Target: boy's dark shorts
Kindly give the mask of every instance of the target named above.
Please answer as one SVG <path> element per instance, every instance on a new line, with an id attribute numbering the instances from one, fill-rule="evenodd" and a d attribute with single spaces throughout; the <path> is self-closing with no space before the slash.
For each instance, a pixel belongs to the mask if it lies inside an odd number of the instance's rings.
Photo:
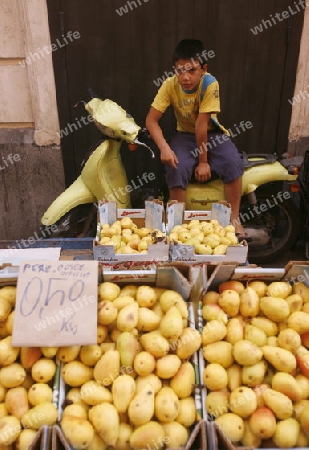
<path id="1" fill-rule="evenodd" d="M 243 161 L 240 153 L 230 138 L 221 132 L 208 132 L 207 158 L 210 165 L 212 176 L 222 179 L 224 183 L 229 183 L 242 176 L 244 169 Z M 166 177 L 166 181 L 169 189 L 181 187 L 185 190 L 192 177 L 195 168 L 198 164 L 198 158 L 199 154 L 196 142 L 195 135 L 191 133 L 177 132 L 172 138 L 170 142 L 170 146 L 175 153 L 179 161 L 177 170 L 165 165 Z"/>

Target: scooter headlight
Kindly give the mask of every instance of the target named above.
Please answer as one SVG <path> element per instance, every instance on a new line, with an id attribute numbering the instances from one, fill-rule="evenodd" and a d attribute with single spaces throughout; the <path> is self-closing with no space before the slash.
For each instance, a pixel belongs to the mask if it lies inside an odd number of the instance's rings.
<path id="1" fill-rule="evenodd" d="M 111 138 L 124 140 L 130 143 L 133 143 L 138 134 L 140 128 L 131 116 L 127 115 L 126 111 L 116 103 L 108 99 L 102 100 L 98 98 L 94 98 L 84 106 L 93 118 L 95 124 L 101 132 Z"/>

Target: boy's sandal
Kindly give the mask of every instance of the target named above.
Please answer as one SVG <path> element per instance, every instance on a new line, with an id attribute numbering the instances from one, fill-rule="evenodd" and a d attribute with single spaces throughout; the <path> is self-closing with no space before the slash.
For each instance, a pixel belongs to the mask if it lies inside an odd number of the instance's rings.
<path id="1" fill-rule="evenodd" d="M 235 233 L 236 236 L 239 242 L 245 241 L 248 242 L 252 242 L 253 239 L 248 234 L 244 233 L 245 234 L 241 233 Z"/>

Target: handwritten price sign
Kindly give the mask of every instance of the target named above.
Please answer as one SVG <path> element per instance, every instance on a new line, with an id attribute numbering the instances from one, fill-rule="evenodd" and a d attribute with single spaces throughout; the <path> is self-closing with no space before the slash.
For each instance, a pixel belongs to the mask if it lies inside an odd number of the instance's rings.
<path id="1" fill-rule="evenodd" d="M 95 344 L 97 340 L 97 307 L 98 265 L 96 261 L 26 261 L 20 264 L 17 286 L 17 293 L 12 340 L 13 346 L 41 347 Z"/>

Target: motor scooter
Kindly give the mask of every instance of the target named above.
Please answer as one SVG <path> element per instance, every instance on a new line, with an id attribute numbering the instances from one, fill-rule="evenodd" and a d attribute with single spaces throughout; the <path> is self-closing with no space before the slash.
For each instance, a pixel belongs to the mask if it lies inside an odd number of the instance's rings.
<path id="1" fill-rule="evenodd" d="M 84 208 L 84 231 L 79 236 L 85 235 L 85 231 L 96 216 L 96 202 L 100 200 L 115 201 L 119 208 L 130 208 L 133 191 L 147 186 L 147 178 L 150 172 L 142 174 L 135 180 L 128 181 L 126 171 L 120 156 L 120 148 L 123 141 L 127 142 L 131 151 L 141 147 L 147 149 L 152 160 L 156 155 L 148 143 L 149 137 L 146 128 L 142 129 L 127 112 L 116 103 L 108 99 L 102 100 L 95 96 L 84 107 L 91 115 L 95 124 L 102 134 L 102 138 L 84 161 L 80 175 L 66 190 L 57 197 L 44 214 L 41 220 L 42 224 L 47 226 L 57 224 L 60 231 L 66 231 L 65 237 L 69 237 L 74 223 L 79 220 L 79 211 Z M 250 262 L 259 263 L 269 262 L 288 251 L 296 242 L 300 228 L 300 213 L 288 188 L 290 184 L 297 182 L 297 173 L 302 161 L 298 158 L 289 158 L 279 161 L 274 154 L 249 155 L 243 154 L 245 169 L 242 181 L 242 195 L 240 219 L 250 238 L 248 258 Z M 224 200 L 223 181 L 216 179 L 203 183 L 189 182 L 186 195 L 186 210 L 211 210 L 211 204 Z"/>

